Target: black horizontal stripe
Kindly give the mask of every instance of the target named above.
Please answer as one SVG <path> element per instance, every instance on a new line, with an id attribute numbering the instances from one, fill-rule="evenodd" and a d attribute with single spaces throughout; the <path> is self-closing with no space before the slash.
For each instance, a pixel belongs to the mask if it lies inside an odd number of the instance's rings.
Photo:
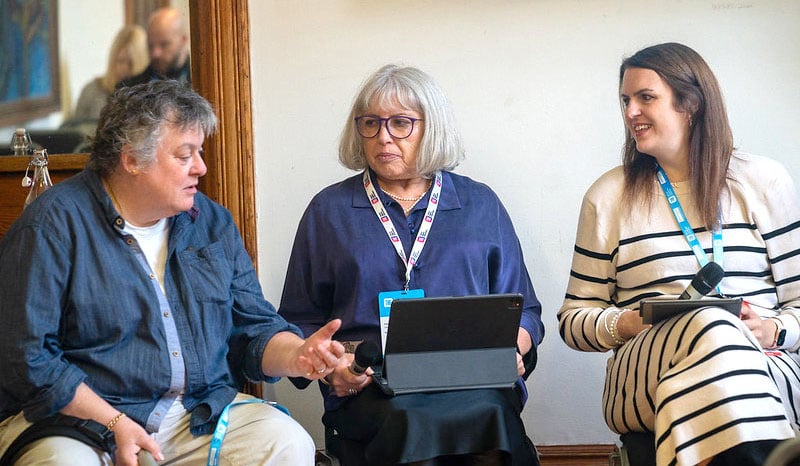
<path id="1" fill-rule="evenodd" d="M 767 277 L 771 275 L 771 270 L 753 271 L 733 271 L 725 270 L 725 277 L 739 277 L 756 278 L 760 278 Z"/>
<path id="2" fill-rule="evenodd" d="M 728 246 L 724 247 L 724 252 L 742 252 L 755 253 L 763 255 L 766 255 L 767 251 L 765 247 L 747 246 L 740 245 L 738 246 Z M 706 248 L 706 252 L 712 252 L 712 250 Z"/>
<path id="3" fill-rule="evenodd" d="M 594 251 L 589 250 L 581 247 L 575 244 L 575 252 L 584 256 L 601 260 L 610 261 L 611 257 L 611 254 L 602 253 Z"/>
<path id="4" fill-rule="evenodd" d="M 682 230 L 677 229 L 663 232 L 656 232 L 624 238 L 619 241 L 619 245 L 621 246 L 652 239 L 683 236 Z M 739 222 L 740 223 L 723 224 L 723 236 L 725 231 L 745 229 L 743 230 L 756 230 L 757 226 L 754 224 Z M 693 233 L 698 234 L 703 233 L 708 231 L 708 228 L 703 227 L 692 228 Z"/>
<path id="5" fill-rule="evenodd" d="M 800 280 L 800 276 L 796 275 L 794 276 L 785 278 L 785 279 L 776 282 L 776 286 L 780 286 L 795 282 L 799 280 Z"/>
<path id="6" fill-rule="evenodd" d="M 741 298 L 757 296 L 766 295 L 775 295 L 775 289 L 771 287 L 770 288 L 766 288 L 758 290 L 752 290 L 745 293 L 737 294 L 726 294 L 727 297 L 733 298 L 737 298 L 741 297 Z"/>
<path id="7" fill-rule="evenodd" d="M 774 422 L 785 421 L 786 417 L 782 415 L 774 415 L 772 416 L 762 416 L 746 418 L 738 418 L 728 423 L 721 425 L 714 429 L 706 433 L 693 438 L 690 440 L 675 447 L 676 454 L 682 450 L 713 436 L 723 431 L 735 426 L 744 424 L 768 422 Z"/>
<path id="8" fill-rule="evenodd" d="M 648 282 L 643 283 L 632 287 L 622 287 L 618 286 L 616 291 L 632 291 L 640 289 L 650 288 L 662 284 L 671 283 L 675 281 L 684 280 L 691 280 L 696 276 L 693 274 L 685 274 L 683 275 L 677 275 L 661 277 L 655 280 Z"/>
<path id="9" fill-rule="evenodd" d="M 794 250 L 779 256 L 770 259 L 770 263 L 775 264 L 780 262 L 797 256 L 800 255 L 800 249 L 796 249 Z"/>
<path id="10" fill-rule="evenodd" d="M 755 224 L 740 222 L 738 223 L 725 224 L 723 227 L 723 230 L 734 230 L 738 229 L 753 230 L 757 230 L 757 226 Z"/>
<path id="11" fill-rule="evenodd" d="M 682 236 L 682 232 L 679 230 L 671 230 L 671 231 L 648 233 L 643 235 L 639 235 L 628 238 L 621 239 L 619 242 L 620 246 L 632 244 L 640 241 L 644 241 L 652 239 L 670 237 Z M 697 233 L 707 230 L 704 228 L 700 228 L 692 230 Z"/>
<path id="12" fill-rule="evenodd" d="M 617 271 L 619 273 L 644 264 L 668 258 L 677 257 L 690 256 L 694 253 L 688 249 L 684 251 L 670 251 L 666 252 L 643 257 L 637 260 L 623 264 L 618 264 Z"/>
<path id="13" fill-rule="evenodd" d="M 781 228 L 774 230 L 770 232 L 766 232 L 761 235 L 764 240 L 769 240 L 773 238 L 786 233 L 800 228 L 800 220 Z"/>
<path id="14" fill-rule="evenodd" d="M 638 294 L 632 297 L 625 300 L 620 301 L 617 303 L 619 308 L 639 307 L 639 302 L 643 299 L 656 297 L 663 296 L 660 292 L 650 292 L 648 293 L 644 293 Z M 635 304 L 635 306 L 631 305 Z"/>
<path id="15" fill-rule="evenodd" d="M 590 283 L 607 284 L 613 281 L 608 277 L 597 277 L 581 274 L 573 270 L 570 271 L 570 276 L 574 277 L 583 281 L 592 282 Z"/>
<path id="16" fill-rule="evenodd" d="M 779 403 L 781 400 L 765 392 L 761 393 L 747 393 L 724 399 L 718 400 L 708 405 L 701 409 L 692 412 L 672 421 L 669 426 L 659 437 L 657 441 L 657 444 L 663 443 L 669 436 L 674 429 L 684 423 L 699 416 L 716 408 L 732 402 L 753 399 L 772 399 Z"/>
<path id="17" fill-rule="evenodd" d="M 583 302 L 587 301 L 597 303 L 596 307 L 602 307 L 607 306 L 613 303 L 609 300 L 595 296 L 589 296 L 585 297 L 571 294 L 566 294 L 565 297 L 566 300 L 574 300 Z M 587 306 L 581 306 L 584 307 L 589 307 Z"/>
<path id="18" fill-rule="evenodd" d="M 657 411 L 662 409 L 669 403 L 693 392 L 701 388 L 729 378 L 745 375 L 755 375 L 768 376 L 763 370 L 753 369 L 739 369 L 723 373 L 711 378 L 704 379 L 695 384 L 681 390 L 675 392 L 663 399 L 657 408 Z M 662 379 L 661 383 L 678 375 L 680 374 L 671 374 L 670 376 Z M 740 348 L 741 349 L 747 349 L 752 351 L 754 349 L 750 347 Z M 695 368 L 698 364 L 694 364 Z"/>

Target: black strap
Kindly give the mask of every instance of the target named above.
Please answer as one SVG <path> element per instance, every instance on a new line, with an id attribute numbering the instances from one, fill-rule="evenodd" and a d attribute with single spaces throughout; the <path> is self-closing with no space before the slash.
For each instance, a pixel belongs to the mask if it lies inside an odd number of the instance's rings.
<path id="1" fill-rule="evenodd" d="M 0 459 L 0 466 L 12 466 L 24 447 L 37 440 L 51 436 L 63 436 L 78 440 L 92 447 L 109 453 L 113 460 L 116 447 L 113 432 L 109 430 L 103 425 L 92 420 L 87 420 L 61 414 L 57 414 L 34 423 L 19 435 L 11 444 Z"/>

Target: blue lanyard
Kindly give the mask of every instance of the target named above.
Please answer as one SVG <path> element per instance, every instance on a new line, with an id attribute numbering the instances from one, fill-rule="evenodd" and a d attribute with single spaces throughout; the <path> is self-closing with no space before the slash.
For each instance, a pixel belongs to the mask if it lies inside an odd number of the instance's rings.
<path id="1" fill-rule="evenodd" d="M 223 410 L 220 416 L 213 434 L 209 449 L 209 453 L 207 461 L 207 466 L 217 466 L 219 463 L 219 453 L 221 449 L 223 441 L 228 429 L 229 419 L 229 409 L 234 406 L 246 404 L 259 403 L 266 403 L 280 410 L 290 416 L 289 412 L 285 407 L 275 402 L 254 398 L 237 402 L 233 402 L 227 405 Z"/>
<path id="2" fill-rule="evenodd" d="M 657 179 L 664 193 L 673 214 L 683 234 L 702 268 L 710 261 L 699 242 L 685 215 L 677 196 L 674 191 L 666 173 L 660 165 L 656 163 L 657 171 Z M 722 230 L 721 213 L 719 213 L 720 217 L 717 225 L 712 232 L 712 249 L 714 262 L 718 263 L 723 269 L 723 251 Z M 719 286 L 717 290 L 719 293 Z"/>

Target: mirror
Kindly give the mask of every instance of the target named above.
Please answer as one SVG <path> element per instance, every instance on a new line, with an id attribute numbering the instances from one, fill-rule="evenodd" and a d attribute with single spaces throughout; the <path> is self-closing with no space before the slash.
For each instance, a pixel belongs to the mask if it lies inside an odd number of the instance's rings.
<path id="1" fill-rule="evenodd" d="M 76 114 L 76 107 L 85 88 L 87 93 L 98 95 L 101 103 L 111 78 L 102 79 L 107 75 L 109 56 L 115 39 L 126 23 L 126 18 L 146 24 L 146 19 L 151 11 L 163 5 L 172 5 L 183 13 L 185 30 L 189 30 L 189 0 L 83 0 L 79 2 L 60 2 L 56 0 L 0 0 L 0 7 L 5 12 L 2 16 L 2 29 L 19 31 L 18 37 L 36 37 L 38 42 L 18 40 L 0 43 L 0 49 L 15 48 L 17 64 L 0 59 L 0 124 L 0 155 L 11 154 L 9 143 L 16 128 L 23 127 L 30 133 L 34 142 L 46 148 L 50 154 L 85 152 L 85 135 L 93 132 L 95 121 L 84 112 Z M 7 75 L 14 75 L 18 84 L 9 90 Z M 136 47 L 121 47 L 118 56 L 132 53 Z M 89 113 L 96 115 L 103 104 L 94 104 Z M 22 59 L 27 64 L 25 72 L 20 73 Z M 86 21 L 102 14 L 102 21 Z M 137 68 L 142 69 L 149 60 L 145 51 L 144 64 Z M 16 104 L 11 112 L 5 105 L 9 104 Z M 47 99 L 39 99 L 39 95 L 49 95 Z M 27 94 L 20 90 L 31 89 Z M 92 99 L 84 99 L 84 104 Z M 15 54 L 2 54 L 7 57 Z"/>

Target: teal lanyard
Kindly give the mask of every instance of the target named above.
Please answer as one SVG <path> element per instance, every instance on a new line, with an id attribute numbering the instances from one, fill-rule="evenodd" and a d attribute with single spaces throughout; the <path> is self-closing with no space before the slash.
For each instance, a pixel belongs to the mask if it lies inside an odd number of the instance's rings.
<path id="1" fill-rule="evenodd" d="M 255 403 L 266 403 L 276 408 L 289 415 L 289 411 L 284 407 L 277 403 L 272 401 L 267 401 L 256 398 L 229 403 L 223 410 L 220 416 L 213 434 L 209 449 L 209 453 L 207 461 L 207 466 L 217 466 L 219 463 L 219 453 L 222 447 L 223 441 L 228 429 L 229 419 L 229 411 L 231 407 L 239 405 Z"/>
<path id="2" fill-rule="evenodd" d="M 657 173 L 657 178 L 672 212 L 682 232 L 699 263 L 702 268 L 710 261 L 699 242 L 685 215 L 677 196 L 674 191 L 666 173 L 660 165 L 656 163 Z M 719 220 L 712 232 L 712 248 L 714 261 L 724 269 L 723 264 L 723 251 L 722 228 L 721 214 L 717 214 L 720 215 Z M 716 290 L 720 292 L 719 285 Z"/>

